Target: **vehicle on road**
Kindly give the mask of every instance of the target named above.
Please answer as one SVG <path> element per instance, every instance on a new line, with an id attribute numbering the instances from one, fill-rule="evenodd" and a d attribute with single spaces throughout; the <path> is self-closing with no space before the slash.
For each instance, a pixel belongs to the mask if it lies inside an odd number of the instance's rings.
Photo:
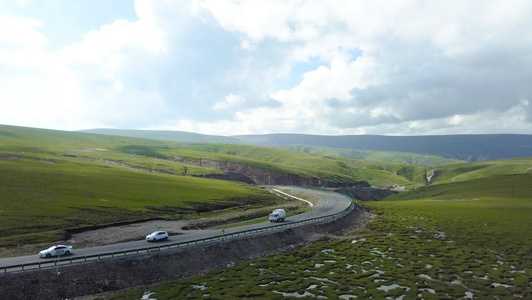
<path id="1" fill-rule="evenodd" d="M 167 240 L 169 237 L 168 233 L 165 231 L 156 231 L 146 236 L 146 240 L 149 242 L 151 242 L 163 240 Z"/>
<path id="2" fill-rule="evenodd" d="M 64 256 L 69 255 L 74 253 L 72 246 L 60 245 L 56 245 L 52 246 L 47 249 L 40 251 L 38 255 L 39 255 L 40 258 L 48 258 L 54 256 Z"/>
<path id="3" fill-rule="evenodd" d="M 283 222 L 286 217 L 286 211 L 283 209 L 276 209 L 270 214 L 269 215 L 269 221 L 272 222 Z"/>

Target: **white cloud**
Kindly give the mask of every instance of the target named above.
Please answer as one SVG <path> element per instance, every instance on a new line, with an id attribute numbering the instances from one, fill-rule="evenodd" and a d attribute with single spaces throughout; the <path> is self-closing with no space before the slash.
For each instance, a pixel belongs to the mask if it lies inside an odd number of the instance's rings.
<path id="1" fill-rule="evenodd" d="M 241 48 L 244 50 L 254 50 L 254 48 L 250 41 L 248 40 L 243 40 L 241 44 Z"/>
<path id="2" fill-rule="evenodd" d="M 164 52 L 163 33 L 155 27 L 148 16 L 148 21 L 142 20 L 135 22 L 122 20 L 103 26 L 99 30 L 88 32 L 83 38 L 82 42 L 74 44 L 56 52 L 45 52 L 42 45 L 47 40 L 33 27 L 44 25 L 37 20 L 15 19 L 2 19 L 0 28 L 16 28 L 6 33 L 2 29 L 0 39 L 23 46 L 23 51 L 15 48 L 0 49 L 3 58 L 0 62 L 11 67 L 15 75 L 2 80 L 0 87 L 0 102 L 9 108 L 0 113 L 2 123 L 69 130 L 108 126 L 129 122 L 130 118 L 140 120 L 144 119 L 147 111 L 155 113 L 164 106 L 156 92 L 138 90 L 136 86 L 131 86 L 125 79 L 130 65 L 138 60 L 140 55 L 149 56 Z M 24 73 L 18 74 L 24 69 Z"/>
<path id="3" fill-rule="evenodd" d="M 159 30 L 150 22 L 146 22 L 142 19 L 136 22 L 131 22 L 124 20 L 118 20 L 112 24 L 103 26 L 97 31 L 92 31 L 86 34 L 81 43 L 77 43 L 62 50 L 60 55 L 66 59 L 71 61 L 90 64 L 98 64 L 109 60 L 110 65 L 105 66 L 112 69 L 112 65 L 122 58 L 132 48 L 146 49 L 154 53 L 159 53 L 165 50 L 163 42 L 163 32 Z"/>
<path id="4" fill-rule="evenodd" d="M 139 21 L 117 20 L 80 36 L 79 42 L 53 52 L 45 50 L 50 40 L 39 30 L 47 25 L 35 18 L 0 16 L 0 120 L 7 124 L 71 130 L 96 127 L 170 129 L 215 134 L 294 132 L 317 134 L 416 134 L 532 132 L 532 109 L 529 105 L 532 88 L 528 82 L 532 75 L 532 32 L 532 2 L 524 0 L 494 1 L 352 1 L 342 0 L 320 1 L 252 0 L 248 1 L 214 0 L 136 0 L 135 6 Z"/>
<path id="5" fill-rule="evenodd" d="M 252 40 L 260 40 L 269 37 L 274 37 L 281 40 L 286 40 L 290 39 L 290 30 L 285 23 L 292 12 L 291 6 L 294 6 L 289 2 L 276 0 L 274 1 L 267 1 L 255 0 L 238 2 L 229 0 L 208 0 L 206 1 L 198 1 L 200 7 L 208 10 L 215 17 L 222 27 L 228 30 L 241 31 Z"/>
<path id="6" fill-rule="evenodd" d="M 223 102 L 219 102 L 215 103 L 213 108 L 216 110 L 220 110 L 230 108 L 244 102 L 244 100 L 241 96 L 237 95 L 230 94 L 225 97 L 225 98 Z"/>
<path id="7" fill-rule="evenodd" d="M 35 29 L 44 25 L 41 21 L 25 18 L 0 16 L 0 40 L 6 43 L 11 44 L 13 48 L 21 48 L 24 50 L 41 50 L 47 39 Z"/>

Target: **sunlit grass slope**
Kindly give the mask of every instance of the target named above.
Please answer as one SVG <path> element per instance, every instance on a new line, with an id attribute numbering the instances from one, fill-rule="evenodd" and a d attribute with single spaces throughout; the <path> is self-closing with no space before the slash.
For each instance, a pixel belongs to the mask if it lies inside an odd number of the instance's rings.
<path id="1" fill-rule="evenodd" d="M 233 182 L 152 173 L 119 166 L 109 166 L 102 163 L 78 162 L 72 159 L 45 161 L 22 159 L 0 159 L 0 245 L 8 245 L 13 241 L 37 242 L 42 240 L 64 238 L 65 230 L 157 218 L 179 219 L 197 215 L 198 213 L 217 210 L 235 206 L 247 207 L 251 206 L 258 207 L 271 205 L 277 201 L 272 195 L 258 188 L 244 184 Z"/>
<path id="2" fill-rule="evenodd" d="M 305 152 L 322 155 L 358 159 L 369 161 L 392 162 L 390 163 L 408 164 L 429 166 L 450 164 L 462 162 L 458 160 L 446 158 L 440 156 L 430 155 L 426 155 L 415 153 L 396 152 L 388 151 L 375 151 L 350 149 L 334 148 L 321 146 L 303 145 L 285 145 L 280 147 L 282 149 Z"/>
<path id="3" fill-rule="evenodd" d="M 161 300 L 178 298 L 183 295 L 192 298 L 200 298 L 207 295 L 211 298 L 243 298 L 278 299 L 297 297 L 336 299 L 532 299 L 532 217 L 532 174 L 519 174 L 476 179 L 462 182 L 428 187 L 425 194 L 416 191 L 393 196 L 395 201 L 364 202 L 376 216 L 367 227 L 370 231 L 354 233 L 341 239 L 317 243 L 278 255 L 250 261 L 234 267 L 215 271 L 203 276 L 166 283 L 155 287 L 143 288 L 110 296 L 105 299 L 137 299 L 145 295 Z"/>
<path id="4" fill-rule="evenodd" d="M 129 154 L 119 149 L 125 145 L 137 144 L 146 146 L 171 147 L 156 141 L 85 134 L 7 126 L 0 126 L 0 247 L 45 241 L 50 242 L 66 237 L 67 230 L 157 218 L 186 218 L 204 212 L 218 210 L 236 206 L 244 208 L 269 206 L 277 202 L 277 198 L 261 189 L 240 183 L 182 176 L 184 166 L 188 169 L 188 174 L 200 175 L 219 172 L 212 170 L 155 158 Z M 160 174 L 164 171 L 175 175 Z"/>
<path id="5" fill-rule="evenodd" d="M 204 158 L 208 158 L 220 161 L 230 161 L 243 163 L 257 167 L 270 169 L 276 171 L 318 177 L 333 182 L 360 181 L 366 181 L 375 186 L 387 187 L 393 185 L 403 185 L 409 187 L 415 187 L 424 184 L 424 173 L 427 167 L 407 164 L 401 164 L 382 162 L 375 162 L 339 157 L 326 156 L 295 151 L 253 146 L 214 144 L 180 144 L 177 149 L 160 149 L 160 153 L 166 156 L 179 155 L 190 158 L 200 159 L 199 155 Z"/>
<path id="6" fill-rule="evenodd" d="M 431 183 L 437 184 L 448 183 L 471 180 L 471 179 L 484 178 L 508 174 L 532 174 L 532 158 L 520 158 L 518 159 L 511 159 L 492 161 L 477 162 L 461 164 L 453 164 L 441 166 L 434 168 L 427 168 L 428 172 L 435 174 L 432 178 Z"/>
<path id="7" fill-rule="evenodd" d="M 367 181 L 376 186 L 404 185 L 410 188 L 424 184 L 422 175 L 426 167 L 379 162 L 374 162 L 313 154 L 262 147 L 237 145 L 213 144 L 191 144 L 135 138 L 27 128 L 0 125 L 0 153 L 37 157 L 48 159 L 55 155 L 66 156 L 124 164 L 129 166 L 179 175 L 200 175 L 221 172 L 178 162 L 172 159 L 178 157 L 195 160 L 201 159 L 240 163 L 276 172 L 316 177 L 332 182 Z"/>
<path id="8" fill-rule="evenodd" d="M 497 248 L 497 243 L 519 245 L 526 239 L 528 244 L 532 242 L 532 174 L 518 174 L 516 175 L 504 175 L 474 179 L 457 183 L 436 185 L 390 196 L 387 201 L 373 205 L 377 207 L 397 208 L 404 210 L 414 209 L 427 217 L 431 222 L 438 221 L 437 227 L 448 227 L 459 226 L 452 229 L 460 238 L 483 245 L 489 245 Z"/>
<path id="9" fill-rule="evenodd" d="M 365 180 L 377 186 L 403 185 L 409 188 L 419 187 L 413 193 L 425 192 L 425 173 L 433 171 L 428 167 L 380 162 L 373 162 L 252 146 L 208 144 L 190 144 L 134 138 L 49 130 L 0 125 L 0 237 L 0 245 L 11 245 L 25 241 L 52 240 L 65 235 L 65 230 L 149 218 L 171 218 L 184 217 L 200 212 L 206 207 L 210 210 L 242 205 L 265 205 L 274 201 L 273 197 L 257 188 L 232 182 L 211 180 L 190 177 L 218 173 L 219 171 L 172 160 L 175 156 L 195 160 L 205 159 L 241 163 L 274 171 L 313 176 L 336 182 Z M 497 174 L 530 173 L 532 158 L 501 161 L 437 166 L 431 186 L 441 183 L 493 176 Z M 510 185 L 505 185 L 506 191 L 510 193 Z M 514 186 L 512 190 L 516 196 L 518 189 Z M 208 203 L 207 207 L 196 203 Z"/>

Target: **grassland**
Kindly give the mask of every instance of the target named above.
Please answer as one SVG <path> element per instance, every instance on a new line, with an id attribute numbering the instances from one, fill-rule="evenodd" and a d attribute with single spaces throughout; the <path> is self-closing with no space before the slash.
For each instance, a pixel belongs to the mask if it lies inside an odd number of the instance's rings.
<path id="1" fill-rule="evenodd" d="M 280 299 L 291 297 L 339 299 L 367 298 L 380 299 L 528 299 L 532 297 L 532 217 L 532 174 L 520 174 L 475 179 L 458 183 L 430 186 L 422 193 L 418 190 L 399 194 L 386 201 L 365 203 L 377 217 L 369 224 L 367 232 L 350 234 L 330 241 L 317 243 L 279 255 L 251 261 L 234 267 L 212 272 L 203 276 L 170 282 L 155 287 L 143 288 L 110 296 L 105 299 L 137 299 L 149 295 L 150 299 L 208 298 L 213 299 L 257 298 L 264 299 Z"/>
<path id="2" fill-rule="evenodd" d="M 374 162 L 313 154 L 269 148 L 252 146 L 217 144 L 193 144 L 135 138 L 28 128 L 0 125 L 0 158 L 8 156 L 41 158 L 49 160 L 58 157 L 75 157 L 110 163 L 127 165 L 133 167 L 153 171 L 170 173 L 176 175 L 200 175 L 221 173 L 216 170 L 198 167 L 194 165 L 177 162 L 172 158 L 177 157 L 189 160 L 209 160 L 238 163 L 276 172 L 309 176 L 323 179 L 332 182 L 348 182 L 364 180 L 375 186 L 403 185 L 409 188 L 424 185 L 424 180 L 422 174 L 427 167 L 390 163 Z"/>
<path id="3" fill-rule="evenodd" d="M 0 247 L 17 247 L 24 244 L 47 243 L 68 238 L 70 232 L 86 228 L 159 218 L 168 219 L 191 218 L 207 212 L 225 211 L 231 207 L 245 209 L 273 205 L 280 200 L 259 188 L 232 182 L 199 178 L 204 175 L 221 173 L 220 171 L 172 160 L 176 156 L 194 160 L 205 159 L 241 163 L 273 171 L 313 176 L 334 181 L 369 179 L 381 183 L 403 183 L 409 185 L 419 185 L 402 176 L 396 174 L 391 170 L 408 167 L 389 165 L 384 166 L 376 164 L 276 149 L 246 146 L 207 144 L 191 144 L 135 138 L 49 130 L 0 125 Z"/>
<path id="4" fill-rule="evenodd" d="M 24 244 L 47 243 L 66 238 L 71 230 L 159 218 L 169 219 L 190 218 L 235 209 L 255 208 L 276 204 L 279 199 L 258 188 L 233 182 L 213 180 L 183 175 L 197 175 L 215 174 L 221 171 L 170 160 L 177 156 L 193 160 L 205 159 L 241 163 L 273 171 L 308 175 L 330 180 L 365 180 L 377 186 L 402 185 L 413 190 L 399 194 L 389 201 L 367 204 L 378 216 L 367 234 L 327 243 L 321 243 L 276 257 L 252 262 L 248 265 L 216 272 L 207 276 L 178 282 L 155 290 L 161 299 L 187 294 L 193 297 L 208 293 L 215 298 L 254 296 L 270 298 L 296 292 L 330 296 L 355 295 L 361 298 L 370 294 L 382 297 L 420 293 L 426 298 L 441 296 L 448 298 L 495 293 L 502 298 L 522 295 L 530 296 L 530 291 L 523 287 L 523 282 L 530 282 L 531 258 L 526 252 L 532 248 L 530 230 L 532 159 L 523 159 L 437 166 L 422 166 L 368 161 L 241 145 L 191 144 L 122 137 L 5 126 L 0 126 L 0 247 L 17 247 Z M 378 288 L 394 284 L 401 286 L 385 292 Z M 210 290 L 194 289 L 193 285 L 204 285 Z M 426 179 L 426 173 L 434 174 L 429 185 Z M 253 275 L 241 277 L 240 273 Z"/>
<path id="5" fill-rule="evenodd" d="M 376 162 L 313 154 L 262 147 L 237 145 L 207 144 L 182 144 L 175 148 L 168 148 L 162 149 L 157 153 L 166 157 L 177 156 L 183 156 L 193 160 L 201 158 L 242 163 L 256 167 L 284 173 L 312 176 L 327 180 L 331 182 L 362 181 L 368 181 L 371 185 L 385 187 L 396 185 L 401 185 L 411 188 L 423 185 L 425 181 L 423 174 L 429 167 L 382 162 Z"/>
<path id="6" fill-rule="evenodd" d="M 0 159 L 0 179 L 1 183 L 0 196 L 0 246 L 14 246 L 18 244 L 58 240 L 66 238 L 67 230 L 158 218 L 175 219 L 194 217 L 198 214 L 238 206 L 242 209 L 272 205 L 280 200 L 270 194 L 258 188 L 240 183 L 189 177 L 150 173 L 125 167 L 109 167 L 104 164 L 85 164 L 71 161 L 73 159 L 48 161 L 33 161 L 25 159 Z"/>
<path id="7" fill-rule="evenodd" d="M 187 176 L 183 176 L 183 168 L 187 167 L 188 175 L 212 174 L 218 171 L 146 156 L 124 153 L 123 147 L 129 145 L 141 145 L 145 147 L 169 147 L 169 145 L 156 141 L 85 134 L 5 126 L 0 126 L 0 247 L 17 247 L 21 245 L 55 241 L 67 238 L 70 230 L 152 219 L 169 219 L 194 218 L 203 213 L 223 211 L 231 207 L 250 209 L 279 203 L 280 199 L 261 189 L 245 184 Z"/>
<path id="8" fill-rule="evenodd" d="M 369 161 L 386 162 L 402 164 L 410 164 L 414 165 L 431 166 L 444 165 L 464 162 L 454 159 L 450 159 L 439 156 L 431 155 L 424 155 L 416 153 L 410 153 L 386 151 L 372 151 L 368 150 L 346 149 L 326 147 L 322 146 L 300 145 L 286 145 L 281 147 L 281 149 L 305 152 L 327 156 L 331 156 L 364 160 Z"/>
<path id="9" fill-rule="evenodd" d="M 487 178 L 501 175 L 526 174 L 532 174 L 532 158 L 520 158 L 518 159 L 512 159 L 461 164 L 454 164 L 442 166 L 431 169 L 429 170 L 435 174 L 433 177 L 432 183 L 442 184 L 445 183 L 454 183 L 462 181 L 466 181 L 479 178 Z"/>

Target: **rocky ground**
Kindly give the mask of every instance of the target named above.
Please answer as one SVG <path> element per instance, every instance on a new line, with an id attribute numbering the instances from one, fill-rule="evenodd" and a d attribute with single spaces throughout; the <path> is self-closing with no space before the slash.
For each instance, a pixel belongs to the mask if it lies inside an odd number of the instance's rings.
<path id="1" fill-rule="evenodd" d="M 155 284 L 176 279 L 199 275 L 216 269 L 229 267 L 256 258 L 272 255 L 324 239 L 341 238 L 342 233 L 365 230 L 365 225 L 370 219 L 372 215 L 357 205 L 352 212 L 341 219 L 333 222 L 301 226 L 272 234 L 233 239 L 206 245 L 147 254 L 136 256 L 62 267 L 58 273 L 53 269 L 15 273 L 10 273 L 0 276 L 0 284 L 3 299 L 91 299 L 97 296 L 103 296 L 109 292 Z M 122 232 L 129 232 L 133 235 L 145 232 L 145 227 L 158 226 L 168 226 L 183 227 L 182 224 L 167 224 L 160 221 L 156 224 L 133 224 L 124 227 Z M 102 239 L 102 231 L 98 233 L 87 233 L 75 236 L 75 240 L 88 242 Z"/>

